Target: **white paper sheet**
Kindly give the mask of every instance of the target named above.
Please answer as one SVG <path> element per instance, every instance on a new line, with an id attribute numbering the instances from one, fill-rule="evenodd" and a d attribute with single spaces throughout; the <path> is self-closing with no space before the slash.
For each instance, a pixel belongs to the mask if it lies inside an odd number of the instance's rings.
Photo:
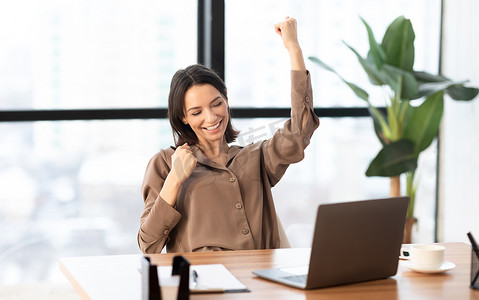
<path id="1" fill-rule="evenodd" d="M 223 264 L 211 264 L 207 265 L 190 265 L 190 291 L 193 293 L 229 292 L 244 292 L 249 291 L 246 286 L 239 281 Z M 172 266 L 158 266 L 158 273 L 160 284 L 160 286 L 178 286 L 179 280 L 178 276 L 171 276 Z M 197 272 L 198 276 L 196 285 L 191 274 L 193 270 Z"/>

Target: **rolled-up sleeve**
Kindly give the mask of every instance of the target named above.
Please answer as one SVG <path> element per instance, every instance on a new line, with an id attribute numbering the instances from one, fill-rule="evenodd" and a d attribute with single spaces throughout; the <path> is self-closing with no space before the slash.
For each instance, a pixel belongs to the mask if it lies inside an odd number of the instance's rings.
<path id="1" fill-rule="evenodd" d="M 271 186 L 273 186 L 281 179 L 289 164 L 301 161 L 304 157 L 304 150 L 309 144 L 313 133 L 319 125 L 319 119 L 314 112 L 311 80 L 309 71 L 299 71 L 293 70 L 291 73 L 291 118 L 285 122 L 284 126 L 276 132 L 272 138 L 263 142 L 262 149 L 264 163 Z"/>
<path id="2" fill-rule="evenodd" d="M 160 253 L 162 249 L 168 241 L 169 235 L 181 218 L 181 214 L 174 208 L 161 198 L 159 194 L 170 169 L 163 149 L 149 161 L 142 186 L 142 193 L 145 205 L 143 212 L 140 219 L 140 228 L 138 234 L 138 243 L 140 248 L 143 253 Z"/>

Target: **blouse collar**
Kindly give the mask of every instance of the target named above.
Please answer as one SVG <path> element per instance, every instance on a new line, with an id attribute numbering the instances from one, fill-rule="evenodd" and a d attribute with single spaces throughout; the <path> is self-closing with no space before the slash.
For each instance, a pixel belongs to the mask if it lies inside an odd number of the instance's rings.
<path id="1" fill-rule="evenodd" d="M 190 146 L 190 148 L 193 154 L 199 163 L 215 168 L 222 169 L 226 169 L 226 167 L 222 166 L 211 160 L 207 158 L 201 150 L 197 145 L 192 145 L 194 146 Z M 227 167 L 230 163 L 239 152 L 242 148 L 242 147 L 235 145 L 229 147 L 228 152 L 228 158 Z"/>

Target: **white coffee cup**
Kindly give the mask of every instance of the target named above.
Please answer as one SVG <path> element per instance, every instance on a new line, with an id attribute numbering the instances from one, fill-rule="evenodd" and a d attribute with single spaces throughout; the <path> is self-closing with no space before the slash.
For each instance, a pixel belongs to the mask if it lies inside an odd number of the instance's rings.
<path id="1" fill-rule="evenodd" d="M 410 261 L 412 266 L 418 269 L 429 270 L 436 270 L 440 268 L 444 262 L 444 257 L 445 247 L 440 245 L 424 244 L 419 244 L 417 245 L 412 245 L 409 249 L 410 257 Z"/>

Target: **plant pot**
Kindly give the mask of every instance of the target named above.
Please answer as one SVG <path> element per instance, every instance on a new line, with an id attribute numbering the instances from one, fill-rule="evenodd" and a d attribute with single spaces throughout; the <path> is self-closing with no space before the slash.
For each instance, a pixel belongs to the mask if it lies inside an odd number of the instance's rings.
<path id="1" fill-rule="evenodd" d="M 404 232 L 403 240 L 403 244 L 411 244 L 412 242 L 412 229 L 417 222 L 417 219 L 414 217 L 408 217 L 407 219 L 406 217 Z"/>
<path id="2" fill-rule="evenodd" d="M 413 226 L 417 223 L 417 219 L 414 217 L 407 217 L 405 223 L 403 241 L 404 244 L 408 244 L 412 243 L 412 230 Z M 395 177 L 390 177 L 390 197 L 396 197 L 400 196 L 400 177 L 398 176 L 393 176 Z"/>

